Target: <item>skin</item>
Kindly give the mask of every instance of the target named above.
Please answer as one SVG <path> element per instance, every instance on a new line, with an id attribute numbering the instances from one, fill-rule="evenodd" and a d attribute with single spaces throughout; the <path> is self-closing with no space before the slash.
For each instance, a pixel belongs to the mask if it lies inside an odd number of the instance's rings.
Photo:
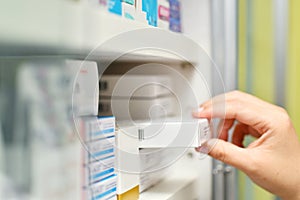
<path id="1" fill-rule="evenodd" d="M 233 91 L 222 96 L 218 96 L 202 104 L 199 110 L 193 113 L 194 118 L 221 118 L 222 122 L 219 128 L 219 139 L 211 139 L 202 146 L 195 150 L 207 153 L 214 158 L 231 165 L 246 173 L 256 184 L 285 200 L 300 200 L 300 144 L 295 130 L 289 116 L 284 109 L 261 100 L 251 95 L 237 91 Z M 258 138 L 248 146 L 244 148 L 243 143 L 244 137 L 248 134 Z M 233 128 L 232 143 L 228 142 L 228 131 Z"/>

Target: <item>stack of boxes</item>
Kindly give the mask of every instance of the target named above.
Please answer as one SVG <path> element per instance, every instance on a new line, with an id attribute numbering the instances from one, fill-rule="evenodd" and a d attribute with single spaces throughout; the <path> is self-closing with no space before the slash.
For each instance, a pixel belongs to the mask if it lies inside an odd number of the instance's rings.
<path id="1" fill-rule="evenodd" d="M 210 131 L 207 119 L 202 119 L 198 120 L 194 119 L 185 120 L 172 118 L 166 120 L 148 121 L 137 121 L 132 125 L 126 125 L 119 124 L 120 130 L 118 131 L 117 136 L 123 138 L 120 142 L 122 149 L 137 154 L 135 151 L 138 151 L 139 157 L 132 160 L 140 164 L 134 164 L 139 166 L 139 189 L 141 193 L 165 178 L 167 173 L 170 173 L 170 168 L 171 164 L 183 155 L 185 148 L 193 148 L 201 146 L 201 144 L 210 138 Z M 122 144 L 125 140 L 126 144 Z M 134 176 L 130 178 L 133 180 Z M 132 166 L 128 165 L 127 168 Z"/>
<path id="2" fill-rule="evenodd" d="M 80 146 L 81 158 L 78 164 L 81 171 L 81 193 L 82 199 L 91 200 L 112 200 L 117 198 L 116 195 L 117 180 L 115 172 L 115 119 L 113 116 L 101 117 L 97 117 L 98 111 L 98 98 L 99 94 L 98 73 L 97 65 L 95 62 L 74 60 L 68 60 L 66 63 L 74 79 L 71 81 L 73 90 L 73 108 L 75 119 L 74 119 L 80 126 L 78 138 L 81 144 Z"/>
<path id="3" fill-rule="evenodd" d="M 140 176 L 141 170 L 140 166 L 143 167 L 138 146 L 139 142 L 136 135 L 127 136 L 129 132 L 134 132 L 135 126 L 130 126 L 130 122 L 126 120 L 146 120 L 152 117 L 155 118 L 165 117 L 172 114 L 174 109 L 172 109 L 173 101 L 170 90 L 171 86 L 171 82 L 170 77 L 163 75 L 143 75 L 125 74 L 124 76 L 118 75 L 103 75 L 100 80 L 100 101 L 99 111 L 101 115 L 108 115 L 115 114 L 118 121 L 124 121 L 124 127 L 119 122 L 119 128 L 116 135 L 117 139 L 117 150 L 116 150 L 118 174 L 117 193 L 119 200 L 127 199 L 136 200 L 139 198 L 139 193 L 141 192 L 157 181 L 157 175 L 154 182 L 154 176 Z M 159 105 L 155 110 L 155 106 Z"/>
<path id="4" fill-rule="evenodd" d="M 118 121 L 135 120 L 145 120 L 163 118 L 173 116 L 175 111 L 174 104 L 176 100 L 171 90 L 171 80 L 169 76 L 165 75 L 144 75 L 126 74 L 124 75 L 102 75 L 100 82 L 100 92 L 99 111 L 99 115 L 105 116 L 114 115 Z"/>
<path id="5" fill-rule="evenodd" d="M 209 136 L 207 128 L 208 124 L 207 120 L 198 120 L 186 122 L 180 121 L 176 122 L 172 116 L 177 115 L 174 107 L 176 100 L 172 92 L 172 82 L 171 77 L 165 74 L 157 74 L 145 75 L 130 73 L 122 75 L 102 75 L 98 85 L 98 78 L 88 77 L 98 74 L 95 70 L 96 65 L 88 62 L 82 64 L 80 61 L 68 61 L 74 66 L 81 67 L 77 76 L 77 82 L 75 86 L 74 102 L 79 102 L 77 112 L 82 122 L 81 139 L 83 145 L 82 162 L 83 194 L 83 199 L 103 200 L 101 199 L 135 200 L 139 199 L 139 194 L 160 181 L 170 172 L 168 167 L 182 151 L 175 148 L 198 147 L 201 143 L 200 139 Z M 82 108 L 80 102 L 87 103 L 95 105 Z M 99 117 L 96 116 L 97 112 L 95 102 L 99 102 Z M 98 99 L 92 101 L 85 99 L 86 97 Z M 115 117 L 118 123 L 115 131 Z M 140 132 L 144 137 L 140 138 Z"/>
<path id="6" fill-rule="evenodd" d="M 172 85 L 171 78 L 166 75 L 148 75 L 126 74 L 124 75 L 103 75 L 100 80 L 100 86 L 99 115 L 114 115 L 118 122 L 118 129 L 116 132 L 116 142 L 117 174 L 117 195 L 119 200 L 126 199 L 137 200 L 139 197 L 139 193 L 145 190 L 162 179 L 164 174 L 162 171 L 155 173 L 145 173 L 143 172 L 153 167 L 152 162 L 156 165 L 166 157 L 161 154 L 145 154 L 145 151 L 139 149 L 139 140 L 137 136 L 136 126 L 132 124 L 132 120 L 144 120 L 164 118 L 172 116 L 175 110 L 173 107 L 175 99 L 171 92 Z"/>
<path id="7" fill-rule="evenodd" d="M 179 0 L 89 0 L 89 2 L 92 6 L 103 10 L 107 10 L 108 12 L 113 13 L 117 15 L 122 16 L 127 19 L 134 20 L 138 21 L 142 23 L 146 23 L 152 26 L 171 30 L 175 32 L 181 32 L 180 8 L 180 4 Z"/>
<path id="8" fill-rule="evenodd" d="M 139 188 L 140 192 L 142 192 L 161 181 L 170 170 L 169 171 L 168 163 L 165 163 L 166 158 L 170 157 L 172 152 L 172 150 L 166 149 L 156 149 L 152 148 L 150 149 L 140 149 L 140 168 L 141 174 L 139 178 Z"/>
<path id="9" fill-rule="evenodd" d="M 115 121 L 114 117 L 103 117 L 105 118 L 93 117 L 94 118 L 89 117 L 89 118 L 82 118 L 82 124 L 84 128 L 82 132 L 83 133 L 82 138 L 84 138 L 83 151 L 82 157 L 83 163 L 83 187 L 85 199 L 90 200 L 98 200 L 107 199 L 111 200 L 116 199 L 117 181 L 115 170 Z"/>
<path id="10" fill-rule="evenodd" d="M 22 170 L 31 166 L 32 171 L 26 171 L 24 185 L 28 185 L 31 192 L 36 199 L 48 199 L 119 200 L 137 200 L 140 193 L 160 181 L 168 171 L 164 167 L 170 162 L 166 158 L 170 159 L 175 151 L 162 149 L 158 151 L 152 148 L 161 148 L 165 146 L 177 131 L 171 131 L 168 127 L 177 130 L 181 130 L 182 134 L 174 135 L 195 140 L 179 140 L 180 144 L 174 142 L 172 147 L 187 147 L 190 141 L 197 141 L 196 133 L 207 132 L 194 129 L 182 129 L 185 127 L 190 128 L 189 124 L 183 125 L 177 123 L 173 120 L 169 123 L 158 118 L 163 117 L 171 117 L 174 111 L 174 104 L 171 90 L 172 86 L 171 78 L 165 74 L 148 75 L 128 74 L 124 76 L 116 75 L 103 75 L 99 84 L 97 66 L 96 62 L 73 60 L 69 60 L 58 63 L 60 67 L 54 67 L 52 62 L 42 67 L 39 62 L 27 64 L 23 62 L 22 70 L 19 75 L 20 85 L 26 85 L 30 87 L 20 91 L 20 95 L 25 101 L 21 103 L 36 102 L 31 104 L 31 115 L 28 132 L 32 135 L 30 150 L 31 156 L 30 163 L 14 166 L 22 166 Z M 116 130 L 114 116 L 98 117 L 99 92 L 101 97 L 106 95 L 110 100 L 104 99 L 109 104 L 112 97 L 116 97 L 117 107 L 116 114 L 122 114 L 122 109 L 129 108 L 124 103 L 124 99 L 133 99 L 131 117 L 143 121 L 131 123 L 125 115 L 117 116 L 124 121 L 122 125 L 118 120 L 118 129 Z M 149 118 L 148 111 L 155 105 L 162 109 L 154 109 L 152 115 L 159 123 L 151 122 L 152 126 L 145 126 L 144 122 Z M 156 134 L 149 139 L 149 134 L 156 133 L 157 127 L 160 129 L 162 121 L 166 128 L 162 129 L 163 134 Z M 69 126 L 71 121 L 76 123 L 78 130 L 78 135 L 73 132 Z M 200 123 L 190 123 L 195 128 L 202 124 L 208 127 L 206 122 Z M 51 92 L 51 96 L 44 93 L 47 85 L 47 91 Z M 141 129 L 146 140 L 139 136 Z M 147 173 L 163 168 L 165 169 L 152 173 Z M 68 114 L 72 114 L 72 119 L 69 119 Z M 159 136 L 166 136 L 167 140 Z M 73 97 L 71 102 L 69 96 Z M 54 88 L 59 88 L 56 92 Z M 63 96 L 62 100 L 58 96 Z M 199 145 L 193 143 L 195 147 Z"/>

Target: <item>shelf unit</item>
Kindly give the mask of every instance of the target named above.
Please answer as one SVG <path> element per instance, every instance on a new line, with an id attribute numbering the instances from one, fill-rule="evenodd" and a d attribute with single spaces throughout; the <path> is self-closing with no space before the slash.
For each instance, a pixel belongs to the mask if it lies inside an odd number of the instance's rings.
<path id="1" fill-rule="evenodd" d="M 183 16 L 182 20 L 184 33 L 180 34 L 157 28 L 139 22 L 126 19 L 107 12 L 103 12 L 91 7 L 87 3 L 82 1 L 60 0 L 45 1 L 37 0 L 18 1 L 14 0 L 8 0 L 1 3 L 0 22 L 0 58 L 6 56 L 28 57 L 33 56 L 56 56 L 64 58 L 86 58 L 100 62 L 114 60 L 118 57 L 118 62 L 156 62 L 169 64 L 191 82 L 194 92 L 202 95 L 196 100 L 200 102 L 210 97 L 202 90 L 211 88 L 210 71 L 206 70 L 201 74 L 207 79 L 207 85 L 199 84 L 199 75 L 194 75 L 192 70 L 188 66 L 193 65 L 199 69 L 203 63 L 199 63 L 199 56 L 211 56 L 210 35 L 210 5 L 209 0 L 182 0 Z M 181 199 L 188 194 L 192 194 L 193 198 L 199 197 L 197 191 L 202 190 L 207 193 L 200 195 L 203 199 L 211 199 L 211 159 L 200 160 L 183 157 L 176 165 L 174 170 L 185 171 L 187 173 L 177 173 L 142 193 L 140 197 L 141 200 L 154 199 L 162 200 L 173 199 Z M 176 88 L 179 94 L 186 95 L 185 89 L 177 82 Z M 155 71 L 159 73 L 164 71 L 157 66 L 145 71 L 146 74 Z M 188 94 L 186 98 L 186 105 L 190 103 Z M 135 38 L 134 42 L 125 38 Z M 147 48 L 138 49 L 142 45 Z M 131 35 L 137 34 L 137 38 Z M 198 170 L 200 165 L 202 171 Z"/>
<path id="2" fill-rule="evenodd" d="M 158 37 L 166 37 L 171 41 L 175 41 L 180 47 L 180 52 L 183 53 L 189 51 L 194 42 L 183 34 L 174 33 L 170 31 L 152 27 L 146 24 L 136 21 L 125 19 L 119 16 L 92 7 L 85 2 L 76 2 L 64 0 L 43 1 L 35 0 L 22 1 L 12 0 L 2 2 L 1 7 L 5 8 L 0 14 L 0 32 L 1 30 L 0 42 L 1 46 L 0 51 L 2 55 L 62 55 L 71 56 L 78 55 L 85 56 L 91 53 L 96 56 L 102 56 L 109 59 L 112 54 L 123 54 L 130 48 L 140 45 L 142 41 L 153 40 Z M 189 61 L 194 62 L 197 58 L 191 51 L 187 57 L 192 57 L 185 60 L 178 56 L 163 52 L 158 53 L 152 50 L 144 50 L 138 53 L 127 53 L 130 54 L 122 59 L 133 60 L 140 60 L 140 58 L 152 60 L 185 61 Z M 139 34 L 135 42 L 128 41 L 128 45 L 123 43 L 127 41 L 118 36 L 122 34 L 128 35 L 132 34 Z M 172 44 L 164 44 L 165 48 L 174 48 Z M 122 39 L 122 45 L 116 43 L 118 39 Z M 145 42 L 146 46 L 150 43 Z"/>
<path id="3" fill-rule="evenodd" d="M 182 173 L 178 174 L 172 174 L 162 181 L 147 190 L 140 195 L 140 200 L 147 200 L 151 199 L 160 200 L 173 199 L 171 200 L 192 199 L 211 199 L 211 196 L 204 191 L 210 190 L 212 183 L 210 179 L 210 175 L 206 170 L 201 171 L 201 168 L 211 168 L 211 158 L 205 157 L 198 159 L 199 155 L 191 151 L 190 153 L 181 159 L 175 166 L 173 170 Z M 199 195 L 198 191 L 202 191 Z"/>

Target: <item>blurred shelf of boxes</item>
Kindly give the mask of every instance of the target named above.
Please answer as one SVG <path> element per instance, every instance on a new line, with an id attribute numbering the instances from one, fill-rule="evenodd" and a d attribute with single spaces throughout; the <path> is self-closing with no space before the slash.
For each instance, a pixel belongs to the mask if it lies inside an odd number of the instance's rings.
<path id="1" fill-rule="evenodd" d="M 138 34 L 149 31 L 151 33 L 142 35 L 136 38 L 139 44 L 143 41 L 147 41 L 147 37 L 154 33 L 157 36 L 150 38 L 153 42 L 154 37 L 171 37 L 171 40 L 179 44 L 182 51 L 193 53 L 193 49 L 188 45 L 192 42 L 181 32 L 181 26 L 180 21 L 173 22 L 173 26 L 169 25 L 169 16 L 169 11 L 162 10 L 158 13 L 163 13 L 156 18 L 154 23 L 147 21 L 147 16 L 146 11 L 143 11 L 142 5 L 137 5 L 139 1 L 134 1 L 134 6 L 127 2 L 117 1 L 96 1 L 91 0 L 83 1 L 60 0 L 46 1 L 32 0 L 22 1 L 12 0 L 0 2 L 3 9 L 0 14 L 0 29 L 1 33 L 0 40 L 1 47 L 0 52 L 4 55 L 69 55 L 78 55 L 85 56 L 93 51 L 94 55 L 108 57 L 115 53 L 127 53 L 124 59 L 135 60 L 139 60 L 143 55 L 143 59 L 156 60 L 160 59 L 174 61 L 189 61 L 167 52 L 156 52 L 150 49 L 132 53 L 122 52 L 130 47 L 132 41 L 128 41 L 128 44 L 124 44 L 120 45 L 113 42 L 109 43 L 110 40 L 119 35 L 126 32 L 132 32 L 132 34 Z M 124 7 L 112 6 L 108 5 L 119 2 Z M 169 9 L 169 7 L 157 5 L 157 0 L 152 2 L 156 2 L 154 6 L 158 6 Z M 127 16 L 128 12 L 131 12 L 132 17 Z M 150 29 L 158 29 L 161 31 L 155 31 Z M 106 5 L 101 5 L 101 2 L 105 2 Z M 170 44 L 166 44 L 166 48 L 168 48 Z M 159 2 L 169 2 L 165 0 Z M 172 27 L 173 31 L 168 29 Z"/>

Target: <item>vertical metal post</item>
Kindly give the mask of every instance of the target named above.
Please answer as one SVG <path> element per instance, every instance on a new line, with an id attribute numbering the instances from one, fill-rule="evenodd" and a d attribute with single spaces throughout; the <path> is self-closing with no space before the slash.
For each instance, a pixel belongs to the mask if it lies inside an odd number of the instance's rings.
<path id="1" fill-rule="evenodd" d="M 224 78 L 224 72 L 225 68 L 224 64 L 225 52 L 225 48 L 224 25 L 224 6 L 225 2 L 222 0 L 212 0 L 211 12 L 212 26 L 212 58 L 216 65 L 218 69 L 213 70 L 212 79 L 214 84 L 212 86 L 213 89 L 212 94 L 216 95 L 224 92 L 224 88 L 215 80 L 218 80 L 220 75 Z M 225 195 L 224 174 L 224 163 L 217 160 L 213 160 L 213 200 L 225 200 Z M 214 127 L 217 127 L 217 122 L 215 122 Z"/>
<path id="2" fill-rule="evenodd" d="M 228 91 L 236 89 L 237 83 L 237 0 L 229 0 L 225 1 L 221 0 L 212 0 L 212 51 L 213 59 L 218 67 L 219 72 L 224 80 L 225 88 L 220 88 L 223 87 L 215 83 L 213 86 L 213 94 L 218 94 Z M 219 161 L 213 160 L 213 200 L 232 200 L 237 199 L 235 169 Z M 213 84 L 218 79 L 219 74 L 213 74 Z"/>
<path id="3" fill-rule="evenodd" d="M 275 61 L 275 82 L 276 86 L 275 97 L 276 104 L 283 106 L 285 105 L 285 86 L 286 64 L 286 59 L 287 45 L 288 23 L 288 2 L 290 1 L 284 0 L 275 0 L 273 5 L 274 11 L 273 10 L 274 26 L 274 39 L 275 49 L 274 53 L 275 53 L 274 57 Z"/>
<path id="4" fill-rule="evenodd" d="M 289 1 L 283 0 L 275 0 L 273 5 L 274 11 L 273 9 L 274 27 L 274 42 L 275 48 L 274 53 L 275 53 L 274 57 L 275 61 L 275 85 L 276 83 L 275 100 L 276 104 L 284 107 L 286 102 L 285 99 L 286 94 L 285 87 L 286 78 L 287 52 L 287 47 L 288 39 L 287 41 L 288 29 L 288 7 Z M 276 200 L 280 200 L 280 198 L 276 196 Z"/>
<path id="5" fill-rule="evenodd" d="M 225 19 L 224 23 L 225 45 L 224 74 L 224 80 L 225 86 L 227 91 L 233 90 L 237 88 L 237 17 L 238 19 L 237 12 L 237 0 L 227 0 L 224 6 L 224 19 Z M 237 199 L 237 190 L 236 175 L 235 171 L 236 169 L 228 165 L 224 165 L 225 195 L 225 200 L 233 200 Z"/>

